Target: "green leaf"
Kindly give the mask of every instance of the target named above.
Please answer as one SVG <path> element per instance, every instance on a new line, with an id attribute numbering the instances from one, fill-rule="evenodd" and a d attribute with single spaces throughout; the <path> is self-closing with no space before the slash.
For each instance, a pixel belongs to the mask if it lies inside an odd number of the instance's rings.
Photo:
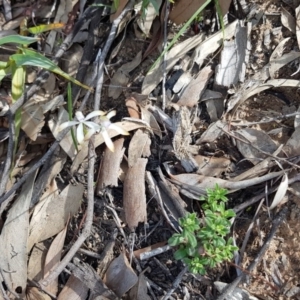
<path id="1" fill-rule="evenodd" d="M 11 68 L 10 66 L 6 67 L 8 68 L 0 69 L 0 83 L 7 75 L 11 74 Z"/>
<path id="2" fill-rule="evenodd" d="M 196 238 L 194 234 L 190 232 L 189 233 L 188 231 L 186 236 L 190 245 L 190 247 L 195 248 L 197 246 L 197 242 Z"/>
<path id="3" fill-rule="evenodd" d="M 181 237 L 183 237 L 179 234 L 174 234 L 170 239 L 169 237 L 168 243 L 169 245 L 174 247 L 175 246 L 179 245 L 181 241 Z"/>
<path id="4" fill-rule="evenodd" d="M 15 61 L 15 62 L 18 67 L 23 66 L 33 66 L 45 69 L 52 72 L 57 74 L 74 83 L 86 89 L 91 90 L 93 89 L 81 83 L 80 82 L 63 71 L 53 62 L 41 54 L 35 51 L 23 48 L 21 49 L 23 53 L 24 54 L 17 54 L 11 55 L 11 59 Z"/>
<path id="5" fill-rule="evenodd" d="M 181 249 L 178 249 L 176 252 L 175 250 L 174 257 L 176 260 L 180 260 L 186 257 L 187 256 L 187 252 L 185 248 Z"/>
<path id="6" fill-rule="evenodd" d="M 8 36 L 2 37 L 0 39 L 0 45 L 7 44 L 7 43 L 11 43 L 23 45 L 28 45 L 36 42 L 41 39 L 40 38 L 30 37 L 18 35 L 12 35 Z"/>
<path id="7" fill-rule="evenodd" d="M 58 29 L 62 28 L 66 25 L 63 23 L 52 23 L 50 24 L 43 24 L 38 26 L 32 27 L 31 27 L 27 29 L 29 33 L 34 34 L 39 34 L 48 31 L 56 29 Z"/>

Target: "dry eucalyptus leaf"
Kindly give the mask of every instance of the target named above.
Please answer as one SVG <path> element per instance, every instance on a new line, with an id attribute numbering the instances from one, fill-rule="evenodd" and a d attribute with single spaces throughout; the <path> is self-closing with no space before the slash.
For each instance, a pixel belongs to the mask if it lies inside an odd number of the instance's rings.
<path id="1" fill-rule="evenodd" d="M 276 193 L 272 203 L 270 207 L 270 209 L 272 209 L 279 205 L 281 203 L 285 196 L 288 188 L 288 178 L 287 174 L 284 174 L 284 175 Z"/>
<path id="2" fill-rule="evenodd" d="M 250 128 L 241 129 L 235 132 L 235 135 L 240 139 L 236 139 L 237 147 L 238 149 L 245 158 L 249 160 L 254 164 L 259 163 L 263 159 L 267 157 L 265 153 L 264 155 L 261 151 L 271 154 L 277 149 L 277 145 L 267 134 L 262 131 Z"/>
<path id="3" fill-rule="evenodd" d="M 211 126 L 208 127 L 208 128 L 196 142 L 197 145 L 207 142 L 213 142 L 218 138 L 226 131 L 228 130 L 228 124 L 224 123 L 220 120 L 219 120 L 209 125 Z"/>
<path id="4" fill-rule="evenodd" d="M 126 99 L 126 106 L 129 114 L 131 118 L 140 119 L 140 111 L 139 106 L 135 98 L 133 97 L 131 97 Z"/>
<path id="5" fill-rule="evenodd" d="M 194 158 L 197 163 L 198 163 L 199 167 L 197 171 L 198 174 L 209 176 L 219 176 L 224 172 L 227 170 L 231 163 L 232 162 L 228 159 L 224 157 L 207 157 L 200 155 L 196 155 Z"/>
<path id="6" fill-rule="evenodd" d="M 130 290 L 129 295 L 129 299 L 132 300 L 142 300 L 140 299 L 147 300 L 151 300 L 151 299 L 147 293 L 147 284 L 145 278 L 143 274 L 140 274 L 138 280 L 138 281 L 134 287 Z"/>
<path id="7" fill-rule="evenodd" d="M 300 127 L 297 127 L 290 138 L 286 143 L 283 148 L 284 153 L 289 157 L 287 158 L 290 158 L 299 155 L 300 147 Z"/>
<path id="8" fill-rule="evenodd" d="M 108 287 L 120 298 L 130 289 L 138 282 L 138 278 L 133 270 L 130 265 L 127 258 L 123 252 L 117 258 L 112 261 L 105 275 L 105 282 Z"/>
<path id="9" fill-rule="evenodd" d="M 34 287 L 28 287 L 26 291 L 26 300 L 52 300 L 52 298 L 48 295 L 39 290 L 38 288 Z"/>
<path id="10" fill-rule="evenodd" d="M 27 257 L 29 250 L 27 247 L 29 227 L 29 210 L 36 173 L 29 177 L 23 186 L 18 198 L 10 209 L 9 211 L 0 236 L 0 251 L 1 255 L 0 264 L 0 268 L 7 271 L 1 273 L 5 280 L 5 284 L 10 286 L 8 287 L 16 292 L 16 289 L 20 290 L 19 298 L 23 298 L 25 294 L 27 283 L 27 263 L 28 257 Z"/>
<path id="11" fill-rule="evenodd" d="M 55 180 L 53 180 L 52 185 L 45 193 L 39 203 L 35 206 L 31 220 L 29 229 L 28 250 L 29 252 L 33 245 L 57 234 L 64 228 L 68 218 L 77 213 L 82 201 L 84 189 L 83 185 L 81 184 L 74 186 L 70 184 L 58 195 L 58 189 Z"/>
<path id="12" fill-rule="evenodd" d="M 33 280 L 37 282 L 43 278 L 44 270 L 44 263 L 46 258 L 47 252 L 49 247 L 45 246 L 50 243 L 48 242 L 50 241 L 46 241 L 35 244 L 30 254 L 30 256 L 28 264 L 28 279 Z"/>
<path id="13" fill-rule="evenodd" d="M 148 160 L 144 158 L 138 158 L 136 162 L 133 166 L 128 168 L 125 178 L 123 186 L 123 202 L 126 222 L 131 231 L 132 231 L 137 227 L 139 222 L 146 222 L 147 213 L 146 212 L 146 206 L 145 183 L 145 171 L 146 165 Z"/>
<path id="14" fill-rule="evenodd" d="M 196 78 L 192 79 L 192 80 L 185 89 L 182 94 L 179 101 L 177 103 L 178 105 L 192 107 L 196 105 L 200 99 L 202 94 L 203 94 L 209 80 L 213 73 L 212 69 L 209 65 L 208 67 L 203 68 L 199 73 Z"/>
<path id="15" fill-rule="evenodd" d="M 128 163 L 129 167 L 133 167 L 136 163 L 138 159 L 138 158 L 145 157 L 149 157 L 151 154 L 150 146 L 151 144 L 151 140 L 148 133 L 140 129 L 138 129 L 133 136 L 130 142 L 128 152 Z"/>
<path id="16" fill-rule="evenodd" d="M 79 279 L 72 274 L 71 275 L 67 282 L 64 286 L 57 299 L 58 300 L 83 300 L 87 299 L 89 288 Z"/>
<path id="17" fill-rule="evenodd" d="M 47 254 L 44 267 L 44 276 L 43 278 L 47 277 L 55 268 L 59 263 L 61 259 L 62 252 L 65 240 L 67 229 L 67 224 L 64 229 L 60 232 L 58 234 L 52 242 Z M 54 279 L 49 285 L 45 287 L 45 290 L 54 295 L 57 295 L 58 289 L 58 278 Z"/>
<path id="18" fill-rule="evenodd" d="M 76 75 L 78 70 L 80 66 L 81 59 L 83 55 L 83 48 L 80 44 L 74 43 L 64 54 L 61 60 L 60 61 L 60 66 L 63 71 L 73 77 Z"/>
<path id="19" fill-rule="evenodd" d="M 300 46 L 300 5 L 295 9 L 296 21 L 296 34 L 298 45 L 299 48 Z"/>
<path id="20" fill-rule="evenodd" d="M 113 152 L 106 148 L 104 154 L 103 158 L 102 158 L 99 172 L 99 176 L 97 182 L 97 189 L 96 193 L 99 194 L 105 187 L 110 186 L 118 186 L 118 179 L 120 167 L 120 164 L 122 160 L 124 154 L 125 148 L 123 148 L 124 140 L 124 138 L 120 138 L 115 141 L 114 140 L 114 145 L 115 151 Z"/>
<path id="21" fill-rule="evenodd" d="M 140 28 L 147 38 L 148 36 L 149 38 L 150 29 L 151 31 L 152 24 L 154 20 L 157 16 L 158 14 L 151 2 L 150 2 L 145 12 L 145 17 L 143 17 L 140 15 L 137 19 L 137 23 Z M 156 3 L 158 8 L 160 8 L 162 1 L 163 0 L 155 0 Z"/>
<path id="22" fill-rule="evenodd" d="M 286 27 L 288 29 L 293 33 L 296 33 L 296 22 L 294 17 L 283 7 L 281 7 L 281 21 L 282 25 Z"/>
<path id="23" fill-rule="evenodd" d="M 142 116 L 142 120 L 146 121 L 150 126 L 153 131 L 154 135 L 155 134 L 162 139 L 162 133 L 160 127 L 155 118 L 153 114 L 147 108 L 141 107 Z"/>
<path id="24" fill-rule="evenodd" d="M 235 85 L 239 82 L 244 82 L 245 79 L 246 67 L 249 61 L 249 54 L 251 47 L 250 40 L 248 36 L 248 28 L 240 22 L 238 22 L 236 27 L 235 38 L 230 40 L 224 40 L 224 45 L 221 54 L 220 64 L 216 67 L 215 84 L 222 86 L 228 87 L 232 85 Z"/>

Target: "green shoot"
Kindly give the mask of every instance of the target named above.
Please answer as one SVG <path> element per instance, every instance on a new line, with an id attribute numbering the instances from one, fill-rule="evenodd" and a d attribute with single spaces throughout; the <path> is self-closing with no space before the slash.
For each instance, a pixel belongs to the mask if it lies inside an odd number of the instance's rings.
<path id="1" fill-rule="evenodd" d="M 216 185 L 215 189 L 208 189 L 206 198 L 202 197 L 200 200 L 207 202 L 203 205 L 204 213 L 204 218 L 203 222 L 200 222 L 195 213 L 190 213 L 178 220 L 183 232 L 174 234 L 168 241 L 170 245 L 178 248 L 174 254 L 175 260 L 182 260 L 188 266 L 190 271 L 196 274 L 198 273 L 202 275 L 206 274 L 208 268 L 213 268 L 225 261 L 230 261 L 233 257 L 234 251 L 238 250 L 238 247 L 234 246 L 232 237 L 226 240 L 226 236 L 229 234 L 231 225 L 229 219 L 235 216 L 235 212 L 230 209 L 226 210 L 225 204 L 228 200 L 226 196 L 228 191 Z"/>

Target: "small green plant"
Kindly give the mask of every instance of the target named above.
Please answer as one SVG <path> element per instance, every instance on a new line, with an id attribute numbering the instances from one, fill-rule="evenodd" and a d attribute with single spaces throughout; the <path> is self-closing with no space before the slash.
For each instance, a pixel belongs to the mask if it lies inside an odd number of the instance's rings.
<path id="1" fill-rule="evenodd" d="M 189 213 L 184 217 L 178 220 L 183 232 L 174 234 L 169 240 L 169 245 L 178 247 L 174 254 L 175 260 L 182 260 L 189 268 L 192 273 L 204 275 L 206 272 L 207 268 L 213 268 L 221 263 L 232 259 L 235 250 L 239 248 L 233 245 L 233 239 L 229 237 L 226 241 L 226 237 L 230 230 L 231 224 L 229 219 L 235 216 L 235 212 L 230 209 L 226 210 L 225 204 L 228 200 L 227 195 L 226 197 L 228 191 L 216 185 L 215 189 L 207 189 L 207 197 L 202 197 L 200 200 L 206 201 L 203 205 L 204 215 L 204 219 L 200 222 L 195 213 Z"/>

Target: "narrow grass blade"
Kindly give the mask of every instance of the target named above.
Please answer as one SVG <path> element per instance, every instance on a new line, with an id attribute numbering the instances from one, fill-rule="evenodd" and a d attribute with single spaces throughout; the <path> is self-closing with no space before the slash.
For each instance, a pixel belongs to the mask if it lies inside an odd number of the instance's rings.
<path id="1" fill-rule="evenodd" d="M 28 45 L 36 42 L 41 39 L 40 38 L 30 37 L 23 36 L 19 35 L 9 35 L 11 36 L 7 36 L 0 38 L 0 45 L 6 44 L 9 43 L 13 43 L 23 45 Z"/>
<path id="2" fill-rule="evenodd" d="M 28 32 L 32 34 L 38 34 L 55 29 L 60 29 L 64 27 L 66 25 L 63 23 L 54 23 L 50 24 L 45 24 L 33 27 L 28 28 Z"/>
<path id="3" fill-rule="evenodd" d="M 28 49 L 23 48 L 21 49 L 23 53 L 24 54 L 17 54 L 11 55 L 11 59 L 15 61 L 15 62 L 18 67 L 23 66 L 33 66 L 45 69 L 52 72 L 57 74 L 74 83 L 84 88 L 89 90 L 93 90 L 93 89 L 81 83 L 80 82 L 63 71 L 53 62 L 41 54 L 35 51 Z"/>
<path id="4" fill-rule="evenodd" d="M 72 121 L 73 119 L 73 111 L 72 94 L 71 84 L 72 83 L 68 82 L 67 93 L 67 102 L 68 110 L 69 120 Z M 74 145 L 77 152 L 78 154 L 78 149 L 77 142 L 73 128 L 71 128 L 71 134 Z"/>

